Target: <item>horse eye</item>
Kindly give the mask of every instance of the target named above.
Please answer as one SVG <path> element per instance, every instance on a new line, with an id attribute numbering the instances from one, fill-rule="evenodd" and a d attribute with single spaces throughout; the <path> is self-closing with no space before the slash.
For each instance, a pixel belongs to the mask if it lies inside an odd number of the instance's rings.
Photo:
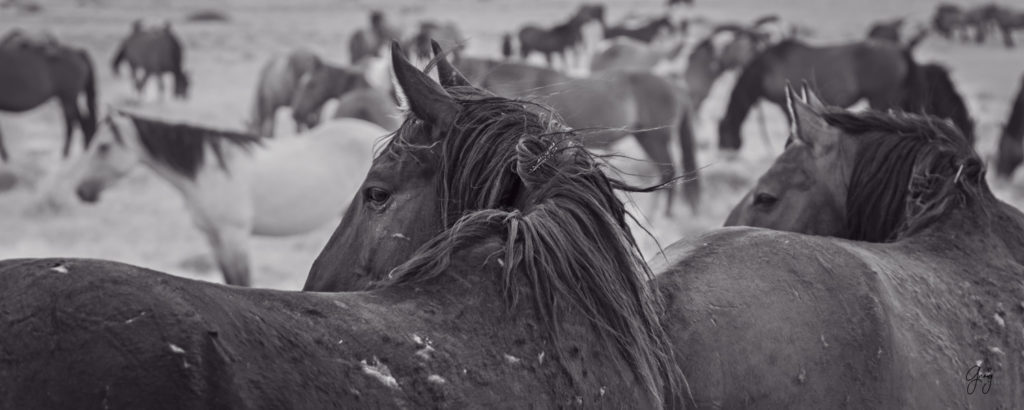
<path id="1" fill-rule="evenodd" d="M 765 207 L 773 205 L 777 202 L 778 198 L 770 194 L 766 193 L 758 193 L 754 199 L 754 205 L 757 206 L 765 206 Z"/>
<path id="2" fill-rule="evenodd" d="M 364 193 L 366 199 L 375 205 L 379 206 L 384 204 L 390 199 L 391 195 L 388 191 L 375 187 L 371 187 L 366 189 Z"/>

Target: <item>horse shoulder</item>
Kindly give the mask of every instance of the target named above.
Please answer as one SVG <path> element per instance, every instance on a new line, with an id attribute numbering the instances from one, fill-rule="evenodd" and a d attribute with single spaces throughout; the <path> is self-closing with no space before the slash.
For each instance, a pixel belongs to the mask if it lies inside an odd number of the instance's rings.
<path id="1" fill-rule="evenodd" d="M 664 322 L 673 340 L 698 403 L 716 403 L 725 407 L 747 405 L 762 407 L 794 406 L 794 397 L 807 406 L 841 407 L 845 401 L 867 404 L 893 403 L 892 389 L 896 384 L 891 366 L 893 336 L 887 309 L 882 302 L 875 273 L 854 255 L 824 238 L 750 228 L 720 229 L 667 249 L 656 283 L 666 303 Z"/>

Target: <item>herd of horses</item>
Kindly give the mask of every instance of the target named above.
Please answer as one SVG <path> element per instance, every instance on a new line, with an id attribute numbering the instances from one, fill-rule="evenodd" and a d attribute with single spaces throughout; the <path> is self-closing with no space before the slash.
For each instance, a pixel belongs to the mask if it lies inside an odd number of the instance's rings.
<path id="1" fill-rule="evenodd" d="M 597 52 L 601 66 L 585 78 L 522 62 L 472 57 L 429 38 L 448 24 L 422 24 L 408 42 L 377 12 L 349 45 L 365 54 L 346 66 L 301 49 L 269 60 L 260 73 L 252 115 L 245 132 L 172 122 L 119 106 L 98 117 L 89 55 L 57 42 L 16 34 L 0 45 L 0 76 L 52 75 L 49 88 L 25 89 L 20 108 L 43 96 L 69 94 L 68 146 L 74 118 L 85 133 L 85 152 L 73 161 L 78 197 L 91 202 L 137 164 L 144 164 L 179 190 L 197 227 L 205 234 L 229 285 L 192 280 L 112 261 L 62 258 L 0 260 L 0 407 L 259 407 L 292 408 L 384 407 L 817 408 L 1018 408 L 1024 403 L 1024 213 L 995 197 L 986 181 L 987 166 L 975 149 L 974 123 L 946 68 L 914 58 L 921 34 L 905 42 L 879 35 L 837 46 L 812 46 L 794 38 L 774 39 L 760 29 L 775 18 L 717 26 L 688 52 L 686 69 L 671 76 L 629 68 L 640 55 L 676 58 L 675 46 L 659 49 L 643 27 L 617 31 L 611 46 Z M 712 84 L 728 70 L 740 71 L 718 134 L 721 150 L 741 147 L 740 125 L 755 102 L 762 98 L 783 107 L 790 127 L 786 147 L 719 229 L 669 245 L 648 260 L 641 254 L 619 193 L 665 191 L 670 211 L 678 175 L 670 151 L 679 144 L 684 198 L 694 213 L 701 207 L 693 121 Z M 249 288 L 247 242 L 249 234 L 287 235 L 321 226 L 343 216 L 310 270 L 302 293 Z M 147 29 L 135 24 L 112 61 L 128 61 L 136 87 L 152 74 L 172 73 L 177 97 L 188 96 L 181 44 L 169 26 Z M 583 4 L 563 28 L 524 27 L 517 44 L 530 52 L 579 53 L 582 24 L 597 23 L 606 31 L 603 5 Z M 638 187 L 618 179 L 598 153 L 631 134 L 660 171 L 659 184 Z M 993 165 L 998 175 L 1010 177 L 1024 159 L 1024 78 Z M 300 137 L 273 138 L 277 109 L 288 105 Z M 655 33 L 679 34 L 670 20 L 652 19 Z M 87 80 L 63 81 L 60 72 L 81 65 Z M 334 120 L 319 120 L 328 100 L 338 100 Z M 871 106 L 864 112 L 846 110 L 861 98 Z M 83 115 L 76 102 L 82 92 L 89 102 Z M 366 175 L 363 181 L 347 181 L 340 175 Z M 516 47 L 507 35 L 503 51 Z M 424 69 L 409 61 L 427 58 Z"/>

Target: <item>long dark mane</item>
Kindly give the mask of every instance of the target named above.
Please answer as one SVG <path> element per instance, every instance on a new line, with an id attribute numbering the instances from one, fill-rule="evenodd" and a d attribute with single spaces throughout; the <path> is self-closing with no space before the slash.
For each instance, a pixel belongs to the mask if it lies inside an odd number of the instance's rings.
<path id="1" fill-rule="evenodd" d="M 991 195 L 985 180 L 985 166 L 967 138 L 957 129 L 946 122 L 933 117 L 902 113 L 890 114 L 878 112 L 852 113 L 841 111 L 824 114 L 826 121 L 846 134 L 861 139 L 850 178 L 846 204 L 847 220 L 845 237 L 849 239 L 876 242 L 894 241 L 926 228 L 938 218 L 986 194 Z"/>
<path id="2" fill-rule="evenodd" d="M 513 306 L 525 295 L 533 300 L 534 310 L 561 358 L 570 357 L 559 340 L 559 317 L 574 310 L 588 319 L 599 337 L 620 355 L 657 402 L 679 400 L 685 385 L 659 318 L 660 305 L 648 282 L 652 276 L 627 226 L 627 213 L 613 191 L 624 185 L 606 176 L 598 160 L 583 147 L 577 134 L 562 130 L 556 114 L 538 104 L 493 97 L 463 98 L 479 92 L 470 89 L 450 88 L 462 108 L 448 135 L 437 144 L 438 192 L 447 229 L 423 246 L 411 259 L 394 270 L 386 286 L 426 282 L 441 275 L 449 267 L 453 253 L 475 245 L 485 238 L 501 238 L 504 242 L 502 279 L 507 303 Z M 419 123 L 411 118 L 398 130 L 387 150 L 418 149 L 408 142 Z M 673 396 L 664 398 L 663 389 Z"/>
<path id="3" fill-rule="evenodd" d="M 195 179 L 196 175 L 204 164 L 206 147 L 210 147 L 221 169 L 229 171 L 224 159 L 223 144 L 227 143 L 247 150 L 262 143 L 259 137 L 234 131 L 217 130 L 193 125 L 174 123 L 132 115 L 128 115 L 133 122 L 141 145 L 150 157 L 190 179 Z M 115 135 L 119 134 L 115 127 Z"/>
<path id="4" fill-rule="evenodd" d="M 912 73 L 908 77 L 908 82 L 912 82 L 905 97 L 902 109 L 909 112 L 929 114 L 937 117 L 951 120 L 970 141 L 974 142 L 974 121 L 970 116 L 963 98 L 958 93 L 947 69 L 940 64 L 926 64 L 918 66 L 910 59 Z"/>

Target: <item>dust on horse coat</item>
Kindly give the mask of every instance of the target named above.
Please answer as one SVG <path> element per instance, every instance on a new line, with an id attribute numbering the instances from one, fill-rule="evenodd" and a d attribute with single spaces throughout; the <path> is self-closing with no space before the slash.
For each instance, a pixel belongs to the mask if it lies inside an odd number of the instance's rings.
<path id="1" fill-rule="evenodd" d="M 254 136 L 119 114 L 105 120 L 102 132 L 94 145 L 75 167 L 79 181 L 76 191 L 84 201 L 97 201 L 101 192 L 141 162 L 177 189 L 182 196 L 195 225 L 206 237 L 227 283 L 241 285 L 250 284 L 248 241 L 250 235 L 282 236 L 308 232 L 338 219 L 355 193 L 359 176 L 365 174 L 371 160 L 374 141 L 388 132 L 375 125 L 356 119 L 335 120 L 313 130 L 302 138 L 264 139 Z"/>
<path id="2" fill-rule="evenodd" d="M 788 40 L 768 48 L 747 65 L 738 78 L 730 97 L 726 112 L 719 125 L 719 147 L 725 149 L 739 149 L 742 143 L 740 129 L 750 109 L 759 99 L 764 98 L 780 107 L 784 107 L 785 97 L 784 89 L 787 82 L 797 84 L 805 81 L 812 85 L 824 101 L 831 105 L 847 107 L 864 98 L 873 109 L 881 110 L 900 107 L 906 98 L 908 85 L 913 81 L 910 76 L 914 71 L 915 64 L 907 49 L 900 45 L 889 42 L 865 41 L 829 46 L 811 46 L 796 40 Z"/>
<path id="3" fill-rule="evenodd" d="M 394 131 L 400 126 L 402 117 L 393 97 L 386 92 L 373 88 L 365 88 L 352 91 L 339 98 L 333 118 L 356 118 L 376 124 L 388 131 Z"/>
<path id="4" fill-rule="evenodd" d="M 396 51 L 396 74 L 419 117 L 409 119 L 374 164 L 379 167 L 349 215 L 376 214 L 378 221 L 407 206 L 399 196 L 387 207 L 378 207 L 384 185 L 416 182 L 429 174 L 416 172 L 411 180 L 373 179 L 394 173 L 426 162 L 454 169 L 485 168 L 500 173 L 494 181 L 479 173 L 480 181 L 515 185 L 523 211 L 509 212 L 507 207 L 481 208 L 444 232 L 436 232 L 433 244 L 406 255 L 393 280 L 370 292 L 302 293 L 236 288 L 188 280 L 113 262 L 67 259 L 13 260 L 0 263 L 0 310 L 4 311 L 0 347 L 9 357 L 0 362 L 0 385 L 13 394 L 0 395 L 0 406 L 19 408 L 97 406 L 153 408 L 158 407 L 406 408 L 575 407 L 602 408 L 676 408 L 682 405 L 684 382 L 657 319 L 657 301 L 644 282 L 650 276 L 628 231 L 625 212 L 597 163 L 550 115 L 532 111 L 519 102 L 491 99 L 469 88 L 459 98 L 466 109 L 452 118 L 455 132 L 439 132 L 442 117 L 433 117 L 430 107 L 446 110 L 456 102 L 421 94 L 431 81 L 402 58 Z M 441 149 L 453 152 L 484 137 L 490 150 L 440 158 Z M 397 233 L 378 229 L 379 245 L 404 241 Z"/>
<path id="5" fill-rule="evenodd" d="M 696 177 L 697 171 L 692 126 L 692 109 L 684 91 L 669 80 L 651 73 L 635 72 L 606 72 L 587 78 L 570 77 L 553 70 L 521 64 L 506 63 L 493 67 L 479 84 L 501 96 L 521 98 L 537 101 L 554 108 L 569 127 L 588 130 L 583 142 L 587 147 L 606 150 L 613 144 L 628 135 L 633 135 L 647 156 L 658 168 L 663 183 L 671 181 L 676 173 L 670 152 L 673 139 L 679 139 L 681 152 L 682 170 L 686 175 Z M 698 178 L 683 184 L 684 197 L 691 209 L 696 212 L 699 206 L 700 190 Z M 671 213 L 672 189 L 667 189 L 667 212 Z"/>
<path id="6" fill-rule="evenodd" d="M 55 96 L 60 102 L 65 122 L 65 137 L 62 151 L 64 158 L 68 156 L 75 127 L 79 127 L 83 134 L 83 146 L 88 147 L 96 130 L 96 94 L 95 73 L 91 59 L 85 50 L 58 45 L 54 48 L 20 47 L 0 47 L 0 91 L 0 111 L 15 112 L 23 112 L 38 107 Z M 7 154 L 0 134 L 0 160 L 6 160 Z M 78 97 L 84 93 L 85 106 L 80 106 Z"/>
<path id="7" fill-rule="evenodd" d="M 278 108 L 290 106 L 292 102 L 301 77 L 314 69 L 320 58 L 313 52 L 303 49 L 298 49 L 283 55 L 278 55 L 268 60 L 260 71 L 259 80 L 254 98 L 249 127 L 250 131 L 263 137 L 272 137 L 275 130 L 275 119 Z"/>
<path id="8" fill-rule="evenodd" d="M 650 260 L 656 288 L 666 303 L 662 320 L 688 382 L 681 393 L 688 408 L 763 408 L 1014 408 L 1022 406 L 1020 350 L 1024 347 L 1021 311 L 1015 307 L 1024 295 L 1021 281 L 1021 213 L 995 204 L 990 192 L 972 195 L 983 181 L 980 161 L 964 142 L 911 141 L 916 155 L 901 156 L 915 161 L 907 166 L 919 183 L 896 179 L 883 190 L 907 188 L 908 201 L 919 199 L 923 208 L 892 207 L 911 211 L 900 239 L 892 244 L 872 244 L 748 228 L 719 230 L 672 246 Z M 424 154 L 380 158 L 367 181 L 369 202 L 379 200 L 394 206 L 382 217 L 369 206 L 347 215 L 311 270 L 305 289 L 321 292 L 352 290 L 386 278 L 393 267 L 429 241 L 431 236 L 484 204 L 516 208 L 517 180 L 501 173 L 484 174 L 464 165 L 410 181 L 400 175 L 424 175 Z M 849 123 L 849 129 L 887 128 L 890 124 L 865 116 Z M 484 141 L 453 146 L 453 153 L 488 150 L 492 144 Z M 872 188 L 890 171 L 874 169 L 860 183 Z M 409 243 L 383 240 L 392 232 L 416 232 Z M 970 396 L 965 374 L 979 376 Z M 925 120 L 912 128 L 927 131 L 935 121 Z M 942 134 L 957 132 L 941 122 Z M 379 237 L 380 241 L 365 241 L 367 232 Z M 459 92 L 459 86 L 451 83 L 448 92 Z M 402 181 L 378 186 L 378 180 Z M 984 376 L 994 372 L 995 384 Z M 826 167 L 840 161 L 822 161 Z"/>
<path id="9" fill-rule="evenodd" d="M 189 87 L 189 78 L 184 69 L 184 47 L 172 30 L 170 24 L 158 28 L 144 29 L 137 23 L 129 34 L 121 43 L 112 60 L 112 68 L 115 74 L 119 74 L 119 67 L 122 62 L 127 62 L 131 70 L 131 76 L 137 91 L 141 93 L 151 76 L 155 76 L 161 95 L 164 91 L 164 86 L 162 78 L 163 74 L 171 74 L 174 82 L 174 96 L 182 99 L 187 98 Z"/>
<path id="10" fill-rule="evenodd" d="M 1022 76 L 1017 94 L 1011 107 L 1008 119 L 1002 131 L 997 148 L 995 168 L 998 177 L 1010 178 L 1019 165 L 1024 161 L 1024 76 Z"/>

